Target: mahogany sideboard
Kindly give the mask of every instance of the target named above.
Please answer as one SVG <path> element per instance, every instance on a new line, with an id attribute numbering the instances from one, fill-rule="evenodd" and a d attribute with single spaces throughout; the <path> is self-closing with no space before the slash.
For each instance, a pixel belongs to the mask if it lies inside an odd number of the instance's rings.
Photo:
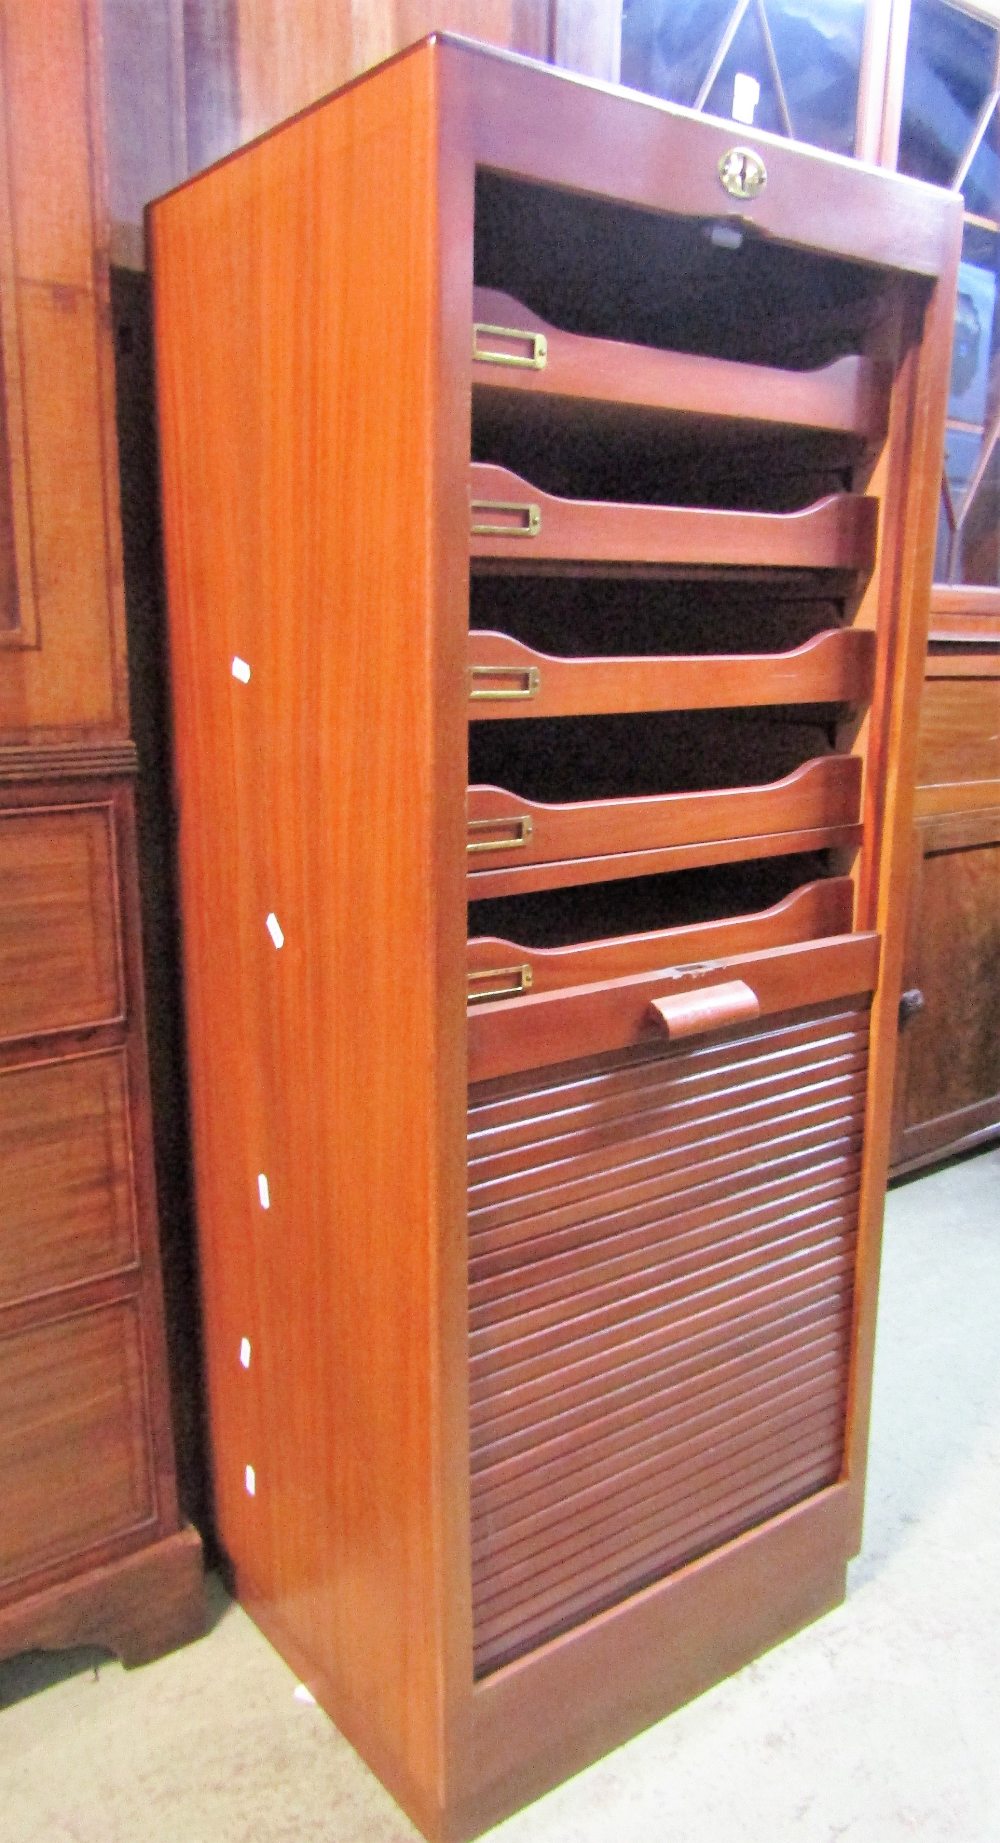
<path id="1" fill-rule="evenodd" d="M 961 201 L 932 188 L 438 34 L 189 182 L 151 209 L 195 1166 L 218 1518 L 241 1598 L 429 1838 L 466 1838 L 838 1602 L 859 1540 L 916 746 L 913 724 L 925 643 Z"/>
<path id="2" fill-rule="evenodd" d="M 138 1663 L 203 1629 L 201 1540 L 179 1515 L 169 1404 L 147 1077 L 134 811 L 135 752 L 129 730 L 101 125 L 99 13 L 87 0 L 51 0 L 42 26 L 31 0 L 9 0 L 0 22 L 0 104 L 6 156 L 0 193 L 2 413 L 0 417 L 0 1392 L 0 1655 L 90 1642 Z"/>

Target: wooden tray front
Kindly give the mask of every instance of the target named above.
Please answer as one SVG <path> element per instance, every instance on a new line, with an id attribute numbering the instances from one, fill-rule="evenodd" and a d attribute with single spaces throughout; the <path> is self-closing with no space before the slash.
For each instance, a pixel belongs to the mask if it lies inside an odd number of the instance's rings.
<path id="1" fill-rule="evenodd" d="M 558 657 L 538 652 L 502 632 L 471 631 L 468 655 L 470 720 L 513 720 L 568 715 L 588 715 L 673 710 L 734 708 L 798 703 L 853 704 L 871 696 L 876 639 L 872 631 L 849 629 L 824 632 L 788 652 L 726 655 Z"/>
<path id="2" fill-rule="evenodd" d="M 748 424 L 772 424 L 845 433 L 867 441 L 880 437 L 886 428 L 888 396 L 885 374 L 870 358 L 851 354 L 815 370 L 786 370 L 569 333 L 549 325 L 513 297 L 498 290 L 478 288 L 474 291 L 471 378 L 474 393 L 520 393 L 532 397 L 621 407 L 626 406 L 707 420 L 716 426 L 729 423 L 744 440 Z"/>
<path id="3" fill-rule="evenodd" d="M 526 800 L 507 789 L 489 786 L 470 786 L 467 797 L 469 875 L 499 866 L 521 867 L 616 852 L 644 852 L 673 845 L 855 824 L 859 817 L 862 765 L 858 757 L 833 755 L 807 762 L 781 780 L 762 787 L 552 804 Z M 531 887 L 519 878 L 519 887 Z"/>
<path id="4" fill-rule="evenodd" d="M 537 993 L 671 967 L 843 934 L 850 931 L 853 908 L 853 883 L 847 876 L 809 882 L 767 910 L 722 920 L 552 948 L 531 948 L 501 937 L 481 936 L 468 941 L 469 1002 L 482 1002 L 481 995 L 504 972 L 512 981 L 512 990 L 528 989 Z"/>
<path id="5" fill-rule="evenodd" d="M 802 511 L 781 514 L 565 499 L 545 494 L 517 474 L 492 464 L 473 462 L 469 464 L 470 558 L 493 559 L 531 569 L 539 564 L 638 564 L 680 567 L 749 567 L 822 569 L 869 573 L 874 561 L 879 502 L 872 498 L 846 494 L 828 496 Z"/>
<path id="6" fill-rule="evenodd" d="M 663 1041 L 663 1028 L 650 1008 L 654 1000 L 667 994 L 698 993 L 724 979 L 745 981 L 755 993 L 761 1016 L 875 991 L 881 941 L 875 933 L 856 933 L 747 953 L 720 956 L 710 961 L 599 981 L 553 991 L 501 998 L 472 1006 L 467 1017 L 469 1082 L 479 1082 L 613 1050 L 642 1047 Z"/>

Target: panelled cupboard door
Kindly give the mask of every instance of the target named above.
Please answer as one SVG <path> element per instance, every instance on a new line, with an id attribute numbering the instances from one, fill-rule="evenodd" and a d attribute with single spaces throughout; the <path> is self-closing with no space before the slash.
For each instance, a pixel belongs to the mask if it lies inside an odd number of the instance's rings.
<path id="1" fill-rule="evenodd" d="M 1000 806 L 923 818 L 915 829 L 915 868 L 897 1080 L 894 1162 L 898 1170 L 915 1167 L 988 1141 L 1000 1130 Z"/>
<path id="2" fill-rule="evenodd" d="M 127 783 L 86 779 L 79 769 L 64 781 L 29 782 L 22 777 L 0 789 L 0 1655 L 93 1641 L 135 1664 L 197 1634 L 203 1622 L 200 1537 L 181 1523 L 174 1476 L 145 1055 L 132 795 Z"/>
<path id="3" fill-rule="evenodd" d="M 42 21 L 35 0 L 4 0 L 0 22 L 0 481 L 0 739 L 4 744 L 77 735 L 124 736 L 127 730 L 123 611 L 105 237 L 102 209 L 102 112 L 97 33 L 91 0 L 47 0 Z"/>

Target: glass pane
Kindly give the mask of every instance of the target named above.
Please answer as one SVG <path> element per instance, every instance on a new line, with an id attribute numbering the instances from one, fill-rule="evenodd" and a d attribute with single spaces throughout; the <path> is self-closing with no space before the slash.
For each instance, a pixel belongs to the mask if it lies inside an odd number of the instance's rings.
<path id="1" fill-rule="evenodd" d="M 995 108 L 991 120 L 962 187 L 967 209 L 972 213 L 1000 220 L 1000 116 Z"/>
<path id="2" fill-rule="evenodd" d="M 1000 445 L 994 450 L 982 480 L 967 510 L 954 540 L 949 564 L 939 579 L 955 583 L 1000 586 Z M 959 432 L 949 431 L 946 443 L 948 473 L 959 483 L 968 468 L 969 458 L 956 444 Z"/>
<path id="3" fill-rule="evenodd" d="M 950 187 L 971 140 L 980 111 L 992 85 L 996 54 L 997 28 L 943 4 L 941 0 L 913 0 L 905 73 L 899 160 L 900 171 Z"/>
<path id="4" fill-rule="evenodd" d="M 969 496 L 986 442 L 990 442 L 1000 406 L 1000 304 L 997 297 L 1000 266 L 1000 235 L 967 224 L 959 270 L 954 343 L 944 458 L 944 481 L 934 579 L 947 582 L 996 585 L 1000 580 L 998 572 L 998 519 L 1000 515 L 1000 448 L 996 449 L 973 496 Z"/>
<path id="5" fill-rule="evenodd" d="M 765 0 L 766 16 L 796 138 L 846 154 L 853 152 L 858 82 L 865 11 L 864 0 Z M 624 0 L 622 22 L 622 82 L 689 106 L 697 97 L 735 9 L 730 0 Z M 751 1 L 706 102 L 707 111 L 781 134 L 784 125 L 755 1 Z"/>
<path id="6" fill-rule="evenodd" d="M 963 257 L 959 269 L 950 394 L 948 408 L 949 421 L 981 429 L 991 413 L 997 396 L 997 349 L 1000 319 L 997 313 L 997 272 L 1000 267 L 1000 237 L 974 226 L 967 226 L 963 242 Z"/>
<path id="7" fill-rule="evenodd" d="M 689 107 L 693 104 L 734 9 L 733 0 L 624 0 L 622 11 L 621 83 Z"/>

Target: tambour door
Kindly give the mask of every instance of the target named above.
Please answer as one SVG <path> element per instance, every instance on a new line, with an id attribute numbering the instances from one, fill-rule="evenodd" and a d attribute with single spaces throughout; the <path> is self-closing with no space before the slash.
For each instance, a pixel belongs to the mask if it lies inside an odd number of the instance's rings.
<path id="1" fill-rule="evenodd" d="M 836 1481 L 842 1468 L 875 944 L 873 936 L 846 937 L 472 1008 L 469 1118 L 469 1320 L 473 1619 L 476 1674 L 481 1676 Z"/>

